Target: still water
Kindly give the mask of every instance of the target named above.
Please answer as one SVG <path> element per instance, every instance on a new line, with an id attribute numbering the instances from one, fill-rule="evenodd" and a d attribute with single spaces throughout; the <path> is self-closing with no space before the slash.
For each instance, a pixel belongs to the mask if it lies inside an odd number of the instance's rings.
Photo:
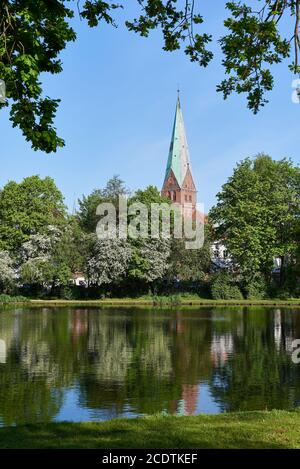
<path id="1" fill-rule="evenodd" d="M 132 417 L 145 414 L 162 413 L 185 415 L 259 409 L 290 409 L 300 406 L 300 365 L 293 364 L 291 357 L 293 350 L 292 341 L 300 337 L 300 309 L 232 308 L 198 308 L 171 310 L 131 308 L 122 309 L 70 308 L 3 308 L 0 312 L 0 425 L 6 425 L 65 420 L 79 421 L 104 420 L 122 416 Z"/>

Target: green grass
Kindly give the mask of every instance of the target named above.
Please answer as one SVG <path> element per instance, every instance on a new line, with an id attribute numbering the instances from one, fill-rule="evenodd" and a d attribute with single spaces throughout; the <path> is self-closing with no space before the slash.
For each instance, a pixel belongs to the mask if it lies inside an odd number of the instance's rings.
<path id="1" fill-rule="evenodd" d="M 57 448 L 74 449 L 147 448 L 157 449 L 184 448 L 261 448 L 265 449 L 274 448 L 282 449 L 287 448 L 300 448 L 300 412 L 273 411 L 269 412 L 250 412 L 213 415 L 204 415 L 193 417 L 154 416 L 136 419 L 118 419 L 101 423 L 56 423 L 0 428 L 0 448 L 47 448 L 52 449 Z"/>
<path id="2" fill-rule="evenodd" d="M 95 300 L 65 300 L 61 299 L 53 300 L 30 300 L 30 304 L 35 305 L 56 306 L 73 305 L 77 306 L 82 305 L 89 306 L 127 306 L 147 306 L 147 305 L 160 307 L 169 306 L 241 306 L 300 306 L 300 298 L 295 298 L 287 300 L 278 299 L 260 300 L 217 300 L 205 299 L 194 296 L 188 297 L 179 295 L 179 296 L 144 298 L 146 297 L 136 298 L 110 298 Z"/>
<path id="3" fill-rule="evenodd" d="M 97 306 L 143 306 L 166 307 L 193 306 L 295 306 L 300 306 L 300 298 L 281 299 L 279 298 L 259 300 L 240 299 L 236 300 L 214 300 L 200 297 L 196 294 L 183 293 L 164 296 L 155 296 L 147 295 L 135 298 L 127 297 L 121 298 L 87 299 L 74 300 L 62 299 L 31 299 L 19 296 L 0 295 L 0 304 L 25 304 L 45 306 Z"/>

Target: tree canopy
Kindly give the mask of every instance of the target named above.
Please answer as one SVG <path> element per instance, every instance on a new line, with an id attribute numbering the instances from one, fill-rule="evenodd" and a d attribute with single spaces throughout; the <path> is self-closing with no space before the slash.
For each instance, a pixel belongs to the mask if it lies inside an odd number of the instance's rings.
<path id="1" fill-rule="evenodd" d="M 95 213 L 99 204 L 107 202 L 113 203 L 117 210 L 119 196 L 126 196 L 130 193 L 126 187 L 124 182 L 118 175 L 114 175 L 111 179 L 109 179 L 106 185 L 103 189 L 96 189 L 92 191 L 92 193 L 87 196 L 83 195 L 81 199 L 78 200 L 79 207 L 78 214 L 79 222 L 82 229 L 87 232 L 95 232 L 97 223 L 100 217 Z"/>
<path id="2" fill-rule="evenodd" d="M 166 198 L 161 196 L 156 187 L 150 186 L 131 195 L 128 200 L 128 208 L 137 207 L 127 213 L 128 236 L 104 239 L 98 236 L 96 209 L 100 202 L 112 202 L 117 207 L 118 195 L 128 191 L 120 177 L 113 177 L 104 188 L 98 189 L 84 199 L 77 214 L 69 215 L 64 207 L 62 195 L 51 178 L 29 177 L 19 183 L 10 181 L 0 191 L 0 292 L 11 293 L 18 291 L 24 295 L 59 297 L 71 299 L 115 295 L 136 295 L 148 293 L 194 292 L 226 299 L 246 297 L 252 299 L 280 295 L 289 297 L 299 295 L 300 261 L 300 168 L 287 159 L 276 161 L 267 155 L 261 154 L 253 159 L 247 158 L 239 163 L 233 173 L 217 196 L 218 202 L 210 213 L 210 221 L 205 227 L 205 241 L 201 249 L 186 249 L 185 239 L 177 239 L 172 226 L 172 210 L 170 210 L 170 235 L 166 240 L 160 231 L 160 237 L 151 238 L 153 219 L 148 217 L 148 232 L 144 230 L 145 224 L 139 217 L 141 206 L 136 203 L 141 202 L 149 208 L 152 203 L 158 204 L 166 202 Z M 229 263 L 223 266 L 213 262 L 212 255 L 212 240 L 225 245 L 228 255 Z M 132 237 L 130 230 L 132 223 L 137 228 Z M 117 229 L 121 221 L 121 217 L 116 217 Z M 278 264 L 275 272 L 275 259 Z"/>
<path id="3" fill-rule="evenodd" d="M 253 160 L 248 158 L 239 163 L 235 169 L 233 174 L 217 196 L 218 204 L 211 210 L 210 217 L 215 225 L 215 235 L 217 239 L 223 240 L 234 261 L 248 282 L 260 274 L 269 279 L 274 266 L 274 258 L 281 258 L 281 284 L 283 280 L 283 275 L 287 263 L 292 263 L 295 258 L 298 242 L 297 232 L 300 213 L 300 169 L 289 160 L 285 159 L 278 161 L 272 160 L 268 155 L 260 154 Z"/>
<path id="4" fill-rule="evenodd" d="M 26 177 L 21 183 L 10 181 L 0 192 L 0 248 L 11 250 L 18 249 L 23 242 L 27 241 L 30 236 L 46 230 L 49 225 L 58 225 L 64 222 L 66 212 L 63 200 L 63 196 L 56 186 L 53 180 L 49 177 L 42 179 L 38 176 Z"/>
<path id="5" fill-rule="evenodd" d="M 26 140 L 30 142 L 34 150 L 41 150 L 48 153 L 53 152 L 64 145 L 64 140 L 59 136 L 53 123 L 60 98 L 50 98 L 43 91 L 41 81 L 41 73 L 57 74 L 63 70 L 60 55 L 70 41 L 76 41 L 76 33 L 72 26 L 72 18 L 77 14 L 93 28 L 103 22 L 116 27 L 114 15 L 115 10 L 128 7 L 125 1 L 79 0 L 13 0 L 2 0 L 0 6 L 0 79 L 5 80 L 7 101 L 0 104 L 0 108 L 10 105 L 10 118 L 14 127 L 20 128 Z M 228 15 L 224 23 L 226 33 L 219 40 L 224 57 L 222 63 L 227 76 L 217 87 L 217 91 L 223 93 L 225 99 L 233 92 L 246 94 L 249 108 L 255 113 L 268 102 L 265 95 L 274 85 L 272 66 L 291 56 L 289 67 L 292 73 L 300 73 L 299 59 L 300 47 L 299 31 L 300 17 L 300 0 L 259 0 L 255 1 L 230 1 L 226 3 Z M 214 57 L 210 46 L 213 40 L 212 34 L 205 27 L 205 19 L 195 0 L 136 0 L 137 18 L 125 21 L 127 29 L 147 38 L 151 31 L 156 29 L 161 30 L 163 38 L 163 50 L 174 51 L 183 47 L 188 58 L 202 67 L 207 67 Z M 285 19 L 289 19 L 289 27 L 285 35 L 281 26 Z"/>
<path id="6" fill-rule="evenodd" d="M 128 239 L 100 239 L 96 233 L 96 227 L 101 216 L 96 213 L 99 203 L 113 203 L 118 216 L 119 197 L 131 194 L 119 176 L 113 176 L 103 188 L 98 188 L 80 200 L 78 211 L 73 215 L 68 214 L 63 202 L 63 196 L 51 178 L 42 179 L 38 176 L 31 176 L 18 183 L 10 180 L 0 191 L 0 294 L 4 292 L 13 293 L 19 290 L 22 294 L 35 296 L 50 295 L 82 297 L 126 293 L 135 294 L 153 291 L 167 279 L 170 285 L 174 279 L 183 280 L 198 280 L 204 277 L 203 271 L 209 271 L 209 243 L 201 251 L 184 255 L 184 243 L 178 244 L 159 238 L 143 237 L 141 224 L 137 223 L 137 238 L 132 238 L 129 233 Z M 170 203 L 169 199 L 162 197 L 156 187 L 150 186 L 143 190 L 138 190 L 128 197 L 128 207 L 135 203 L 140 202 L 150 209 L 151 204 Z M 135 214 L 127 214 L 128 229 Z M 151 216 L 149 214 L 149 229 L 148 235 L 151 231 Z M 74 286 L 74 280 L 79 278 L 81 283 Z M 119 227 L 119 216 L 115 220 Z M 170 262 L 170 258 L 174 259 L 174 263 Z M 184 265 L 188 261 L 188 267 Z"/>

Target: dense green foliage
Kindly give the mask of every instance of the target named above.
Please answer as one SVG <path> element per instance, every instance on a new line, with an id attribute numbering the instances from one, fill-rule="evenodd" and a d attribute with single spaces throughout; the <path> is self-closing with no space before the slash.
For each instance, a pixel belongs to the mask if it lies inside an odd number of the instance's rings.
<path id="1" fill-rule="evenodd" d="M 0 294 L 0 304 L 19 303 L 24 303 L 28 302 L 28 298 L 25 297 L 20 295 L 14 296 L 4 294 Z"/>
<path id="2" fill-rule="evenodd" d="M 170 235 L 168 239 L 148 237 L 143 239 L 142 234 L 151 235 L 152 221 L 149 210 L 152 204 L 170 204 L 170 200 L 163 197 L 153 185 L 131 194 L 120 177 L 114 176 L 103 189 L 98 189 L 79 200 L 78 212 L 74 216 L 67 215 L 62 195 L 52 179 L 32 176 L 19 183 L 10 181 L 0 191 L 0 293 L 15 294 L 21 287 L 21 293 L 35 296 L 60 297 L 68 299 L 138 296 L 149 294 L 160 296 L 185 292 L 215 299 L 262 299 L 270 297 L 284 298 L 297 297 L 300 293 L 300 252 L 299 248 L 300 218 L 300 169 L 289 160 L 274 161 L 268 156 L 261 154 L 252 160 L 248 158 L 240 162 L 218 196 L 218 204 L 211 210 L 209 223 L 205 227 L 205 240 L 202 249 L 185 249 L 185 239 L 175 239 L 174 213 L 170 214 Z M 102 203 L 109 203 L 114 211 L 117 231 L 122 228 L 119 206 L 120 197 L 130 208 L 141 201 L 148 209 L 148 233 L 145 221 L 136 223 L 138 238 L 99 239 L 96 228 L 105 215 L 97 215 L 97 206 Z M 212 244 L 214 240 L 225 245 L 230 262 L 227 268 L 216 266 L 212 258 Z M 137 215 L 128 214 L 125 229 L 130 230 L 141 209 L 137 206 Z M 81 284 L 74 287 L 75 278 L 81 278 Z M 157 218 L 161 228 L 162 218 Z"/>
<path id="3" fill-rule="evenodd" d="M 257 156 L 254 160 L 247 158 L 238 164 L 233 174 L 217 196 L 218 204 L 211 210 L 210 217 L 215 226 L 215 239 L 222 239 L 232 257 L 235 267 L 236 274 L 248 295 L 253 296 L 254 290 L 259 290 L 263 294 L 263 284 L 271 288 L 273 279 L 271 273 L 275 266 L 274 262 L 277 258 L 279 262 L 278 280 L 281 288 L 287 288 L 292 270 L 294 283 L 300 283 L 296 273 L 299 268 L 299 231 L 300 209 L 300 169 L 289 160 L 274 161 L 268 156 L 262 154 Z M 295 289 L 289 293 L 296 293 Z"/>
<path id="4" fill-rule="evenodd" d="M 51 178 L 47 177 L 44 180 L 37 176 L 34 176 L 26 178 L 19 184 L 11 180 L 0 192 L 0 249 L 11 251 L 19 249 L 24 242 L 28 240 L 30 235 L 45 232 L 49 226 L 58 226 L 65 221 L 66 214 L 62 195 Z"/>
<path id="5" fill-rule="evenodd" d="M 239 300 L 244 298 L 238 286 L 227 272 L 223 271 L 219 271 L 213 278 L 212 281 L 211 290 L 212 298 L 216 300 Z"/>
<path id="6" fill-rule="evenodd" d="M 79 218 L 80 226 L 84 231 L 88 233 L 95 232 L 97 224 L 99 218 L 96 213 L 96 210 L 99 204 L 108 202 L 113 203 L 117 210 L 118 204 L 118 197 L 126 197 L 129 195 L 129 191 L 126 187 L 124 182 L 118 177 L 120 176 L 114 175 L 108 182 L 104 189 L 97 189 L 93 191 L 90 195 L 86 196 L 83 195 L 81 199 L 78 201 L 79 205 L 78 218 Z"/>
<path id="7" fill-rule="evenodd" d="M 62 195 L 52 179 L 33 176 L 20 183 L 10 182 L 0 191 L 0 292 L 13 293 L 19 288 L 24 294 L 41 297 L 58 297 L 73 299 L 89 297 L 96 298 L 113 295 L 122 296 L 129 294 L 135 296 L 146 294 L 150 291 L 154 294 L 161 290 L 167 291 L 177 288 L 179 281 L 203 280 L 210 267 L 210 249 L 208 241 L 199 251 L 186 251 L 183 247 L 183 241 L 144 238 L 130 239 L 98 239 L 96 232 L 97 223 L 102 218 L 96 214 L 98 204 L 110 202 L 116 210 L 117 230 L 119 226 L 119 197 L 128 197 L 128 206 L 133 203 L 143 202 L 149 210 L 151 203 L 170 203 L 169 199 L 161 196 L 157 188 L 151 186 L 130 196 L 127 188 L 118 176 L 114 176 L 103 189 L 97 189 L 88 196 L 79 200 L 79 209 L 75 216 L 69 216 L 64 207 Z M 81 286 L 74 287 L 73 277 L 77 275 L 85 280 Z M 151 230 L 151 218 L 149 214 L 149 230 Z M 128 224 L 132 219 L 131 214 L 128 218 Z"/>
<path id="8" fill-rule="evenodd" d="M 73 15 L 78 15 L 87 22 L 90 27 L 96 27 L 103 22 L 115 26 L 114 11 L 119 8 L 124 8 L 126 17 L 126 2 L 122 1 L 83 0 L 78 2 L 70 0 L 2 0 L 0 4 L 0 77 L 6 84 L 7 102 L 0 106 L 10 105 L 10 118 L 14 127 L 19 127 L 27 141 L 31 141 L 32 149 L 53 152 L 64 145 L 63 139 L 58 136 L 53 123 L 59 101 L 44 95 L 41 83 L 41 73 L 57 74 L 63 70 L 60 55 L 69 42 L 76 40 L 76 33 L 72 27 Z M 292 73 L 300 73 L 299 60 L 300 42 L 299 38 L 300 0 L 273 1 L 264 0 L 255 5 L 249 1 L 232 1 L 225 3 L 230 16 L 225 20 L 225 34 L 220 40 L 224 56 L 223 65 L 228 76 L 217 88 L 226 98 L 233 92 L 246 93 L 249 108 L 256 112 L 266 103 L 265 93 L 273 88 L 272 66 L 281 62 L 294 51 L 294 59 L 290 65 Z M 195 10 L 196 3 L 191 0 L 180 2 L 176 0 L 136 0 L 137 16 L 133 21 L 125 21 L 127 29 L 147 38 L 152 30 L 161 30 L 164 42 L 163 49 L 167 51 L 177 50 L 184 44 L 185 52 L 191 61 L 206 67 L 214 57 L 209 45 L 213 40 L 212 35 L 204 30 L 205 20 L 202 14 Z M 293 23 L 285 36 L 282 32 L 281 23 L 291 15 Z"/>

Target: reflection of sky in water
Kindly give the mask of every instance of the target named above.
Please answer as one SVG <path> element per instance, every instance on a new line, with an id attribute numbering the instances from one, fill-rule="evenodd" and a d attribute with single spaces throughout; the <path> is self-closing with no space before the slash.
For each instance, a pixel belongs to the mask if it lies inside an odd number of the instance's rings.
<path id="1" fill-rule="evenodd" d="M 215 414 L 219 412 L 219 408 L 211 394 L 210 388 L 208 384 L 202 384 L 200 385 L 199 399 L 197 403 L 197 407 L 196 414 L 205 413 Z"/>
<path id="2" fill-rule="evenodd" d="M 85 406 L 81 405 L 79 399 L 79 392 L 77 388 L 66 389 L 64 396 L 64 401 L 62 406 L 59 412 L 56 416 L 54 420 L 59 421 L 71 421 L 75 422 L 86 421 L 103 421 L 118 417 L 122 417 L 133 418 L 137 416 L 143 414 L 137 414 L 131 411 L 125 407 L 122 413 L 115 412 L 113 409 L 105 408 L 97 410 L 95 409 L 90 409 Z"/>
<path id="3" fill-rule="evenodd" d="M 176 414 L 179 415 L 196 415 L 204 413 L 217 414 L 220 410 L 219 406 L 216 403 L 211 393 L 209 385 L 204 383 L 202 383 L 195 386 L 195 397 L 191 403 L 188 398 L 179 400 L 178 406 Z"/>
<path id="4" fill-rule="evenodd" d="M 142 414 L 130 409 L 130 404 L 125 405 L 121 411 L 117 411 L 112 408 L 94 409 L 89 409 L 80 402 L 79 390 L 75 387 L 66 390 L 64 394 L 64 402 L 59 412 L 56 416 L 54 420 L 59 421 L 72 421 L 76 422 L 85 421 L 103 421 L 119 417 L 133 418 L 137 416 L 142 416 Z M 214 400 L 208 384 L 202 383 L 195 386 L 196 390 L 196 398 L 195 400 L 192 414 L 195 415 L 203 413 L 217 414 L 220 410 L 219 407 Z M 188 410 L 189 402 L 185 399 L 178 400 L 176 415 L 187 415 L 189 414 Z M 167 414 L 167 411 L 162 411 L 163 414 Z"/>

